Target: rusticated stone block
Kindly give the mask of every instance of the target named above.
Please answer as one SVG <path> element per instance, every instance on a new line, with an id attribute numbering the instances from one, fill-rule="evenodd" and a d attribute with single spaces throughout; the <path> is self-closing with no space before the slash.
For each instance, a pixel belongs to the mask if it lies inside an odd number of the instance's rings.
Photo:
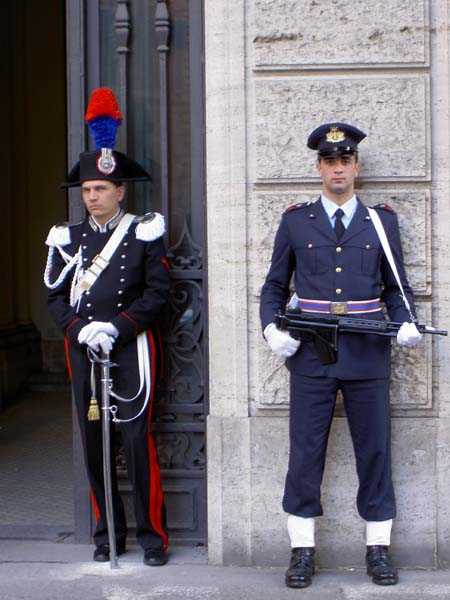
<path id="1" fill-rule="evenodd" d="M 288 372 L 285 366 L 285 361 L 272 353 L 266 343 L 262 341 L 259 346 L 258 359 L 258 372 L 260 376 L 259 382 L 260 386 L 258 392 L 259 396 L 256 403 L 256 408 L 288 408 L 289 404 L 289 381 Z"/>
<path id="2" fill-rule="evenodd" d="M 367 206 L 373 206 L 380 203 L 385 203 L 393 207 L 398 216 L 404 255 L 404 261 L 410 284 L 416 294 L 427 295 L 431 293 L 431 239 L 430 216 L 430 194 L 428 190 L 409 190 L 393 191 L 388 189 L 384 190 L 376 190 L 364 189 L 356 191 L 358 196 Z"/>
<path id="3" fill-rule="evenodd" d="M 436 419 L 393 419 L 392 423 L 392 449 L 393 477 L 397 500 L 397 517 L 394 522 L 392 543 L 397 565 L 431 567 L 435 565 L 436 523 L 436 512 L 430 509 L 437 502 L 434 478 L 436 455 Z M 260 565 L 287 565 L 289 556 L 289 540 L 286 529 L 286 516 L 281 506 L 289 450 L 288 421 L 282 418 L 253 418 L 251 425 L 252 501 L 251 508 L 253 563 Z M 330 435 L 325 473 L 322 489 L 323 517 L 317 518 L 317 531 L 316 540 L 318 564 L 323 567 L 352 566 L 363 566 L 365 550 L 364 522 L 357 513 L 355 502 L 358 485 L 353 450 L 346 419 L 340 418 L 334 420 Z"/>
<path id="4" fill-rule="evenodd" d="M 315 167 L 315 153 L 307 149 L 306 142 L 309 133 L 320 124 L 335 121 L 350 122 L 365 131 L 369 136 L 359 146 L 365 177 L 384 180 L 395 179 L 420 180 L 427 179 L 430 173 L 428 139 L 428 79 L 426 75 L 415 76 L 396 74 L 396 77 L 382 76 L 372 77 L 342 76 L 334 78 L 322 77 L 295 79 L 261 79 L 256 82 L 255 130 L 253 134 L 256 144 L 256 177 L 261 181 L 303 181 L 317 178 Z"/>
<path id="5" fill-rule="evenodd" d="M 392 343 L 391 402 L 397 408 L 423 409 L 432 407 L 432 392 L 431 388 L 432 378 L 432 344 L 431 335 L 424 335 L 419 345 L 413 348 L 401 348 L 396 343 Z M 418 320 L 431 326 L 431 303 L 417 303 Z"/>
<path id="6" fill-rule="evenodd" d="M 329 0 L 255 0 L 252 38 L 254 49 L 254 64 L 258 68 L 283 66 L 304 68 L 309 66 L 352 65 L 376 66 L 389 64 L 412 65 L 426 65 L 428 61 L 427 1 L 407 0 L 385 0 L 382 4 L 377 0 L 342 0 L 338 2 Z"/>

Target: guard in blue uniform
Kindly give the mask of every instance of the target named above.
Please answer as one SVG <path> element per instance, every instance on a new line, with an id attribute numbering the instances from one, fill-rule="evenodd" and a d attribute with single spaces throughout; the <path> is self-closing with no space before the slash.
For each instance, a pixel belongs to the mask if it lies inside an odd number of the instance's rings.
<path id="1" fill-rule="evenodd" d="M 341 389 L 354 448 L 358 478 L 357 509 L 366 523 L 367 567 L 374 583 L 388 585 L 396 584 L 399 578 L 389 555 L 390 533 L 396 510 L 391 473 L 389 380 L 390 372 L 390 338 L 368 334 L 342 334 L 338 340 L 337 363 L 322 365 L 312 341 L 292 339 L 288 332 L 277 329 L 273 320 L 277 311 L 284 310 L 288 301 L 292 275 L 295 292 L 289 301 L 289 307 L 312 313 L 332 313 L 367 319 L 384 320 L 383 303 L 391 320 L 403 323 L 396 339 L 400 345 L 413 346 L 422 338 L 414 323 L 415 318 L 413 296 L 405 274 L 397 216 L 389 205 L 381 204 L 374 207 L 384 227 L 407 302 L 402 295 L 399 285 L 385 254 L 368 210 L 354 194 L 354 181 L 359 172 L 357 145 L 367 136 L 358 129 L 345 123 L 331 123 L 319 127 L 308 137 L 308 147 L 318 152 L 317 169 L 322 181 L 322 194 L 315 203 L 306 202 L 288 208 L 283 215 L 275 240 L 271 265 L 261 292 L 260 314 L 264 336 L 274 353 L 287 359 L 286 364 L 290 372 L 290 454 L 282 508 L 288 513 L 288 527 L 292 549 L 291 563 L 285 577 L 288 587 L 305 587 L 311 584 L 314 567 L 314 518 L 323 514 L 320 496 L 327 444 L 337 391 Z"/>
<path id="2" fill-rule="evenodd" d="M 161 354 L 157 325 L 158 314 L 167 301 L 170 284 L 168 268 L 162 236 L 164 232 L 164 218 L 155 212 L 140 217 L 125 214 L 121 207 L 127 181 L 148 181 L 149 175 L 138 163 L 113 149 L 114 131 L 121 119 L 114 97 L 109 89 L 100 88 L 93 93 L 86 117 L 98 147 L 96 151 L 82 153 L 64 187 L 80 186 L 88 215 L 85 220 L 75 225 L 63 224 L 52 228 L 47 239 L 49 254 L 44 280 L 49 290 L 48 305 L 53 318 L 65 335 L 67 358 L 96 521 L 94 561 L 109 561 L 109 551 L 102 459 L 102 430 L 95 404 L 91 399 L 100 393 L 99 373 L 92 367 L 87 354 L 88 348 L 110 354 L 111 360 L 119 366 L 112 369 L 114 393 L 130 401 L 117 401 L 128 474 L 132 485 L 137 540 L 144 550 L 144 564 L 158 566 L 167 563 L 167 524 L 156 448 L 150 430 L 151 407 Z M 127 531 L 124 508 L 118 490 L 115 468 L 112 464 L 112 480 L 116 544 L 119 555 L 125 551 Z"/>

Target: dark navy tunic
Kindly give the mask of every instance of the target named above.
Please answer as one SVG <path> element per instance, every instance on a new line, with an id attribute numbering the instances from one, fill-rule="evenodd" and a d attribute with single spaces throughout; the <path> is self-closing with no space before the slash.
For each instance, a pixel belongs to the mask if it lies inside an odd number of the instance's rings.
<path id="1" fill-rule="evenodd" d="M 295 206 L 284 213 L 276 236 L 270 268 L 261 292 L 260 316 L 263 330 L 270 323 L 274 322 L 276 311 L 284 309 L 290 292 L 289 288 L 292 276 L 295 291 L 300 298 L 340 302 L 381 298 L 392 321 L 410 321 L 409 314 L 404 305 L 397 282 L 385 257 L 377 234 L 366 207 L 358 200 L 358 206 L 348 228 L 339 242 L 320 200 L 315 203 Z M 338 337 L 338 361 L 332 365 L 321 365 L 313 342 L 304 342 L 297 353 L 287 361 L 287 367 L 295 373 L 313 376 L 325 376 L 343 379 L 361 379 L 390 377 L 390 339 L 379 336 L 346 334 Z M 397 217 L 390 208 L 375 207 L 384 226 L 405 292 L 413 308 L 413 296 L 405 274 Z M 381 312 L 361 314 L 360 318 L 381 320 L 385 317 Z"/>
<path id="2" fill-rule="evenodd" d="M 111 354 L 111 360 L 119 366 L 111 370 L 114 391 L 128 399 L 138 392 L 140 379 L 137 355 L 136 335 L 145 332 L 149 351 L 152 391 L 148 407 L 137 420 L 120 424 L 129 477 L 132 485 L 136 522 L 136 539 L 144 549 L 161 549 L 167 547 L 167 525 L 156 449 L 150 430 L 151 408 L 160 352 L 156 323 L 157 316 L 167 300 L 170 283 L 164 245 L 160 235 L 152 241 L 137 240 L 136 229 L 140 222 L 135 221 L 130 226 L 106 268 L 88 292 L 84 293 L 79 304 L 70 306 L 70 292 L 74 271 L 55 289 L 48 291 L 48 305 L 53 318 L 66 336 L 66 348 L 69 368 L 97 526 L 94 535 L 94 542 L 98 546 L 109 542 L 103 481 L 101 421 L 89 421 L 87 417 L 91 395 L 91 367 L 86 354 L 87 347 L 78 343 L 78 334 L 83 327 L 93 321 L 112 322 L 119 334 Z M 70 243 L 62 249 L 72 257 L 81 247 L 83 268 L 87 268 L 109 240 L 119 219 L 113 221 L 108 231 L 101 233 L 91 218 L 70 227 Z M 117 487 L 116 473 L 113 467 L 112 476 L 116 539 L 119 548 L 125 546 L 127 531 L 124 508 Z M 144 402 L 144 392 L 132 403 L 119 403 L 119 418 L 130 418 L 138 413 Z M 55 248 L 49 282 L 55 282 L 66 263 Z M 97 398 L 100 404 L 100 384 L 97 373 Z"/>

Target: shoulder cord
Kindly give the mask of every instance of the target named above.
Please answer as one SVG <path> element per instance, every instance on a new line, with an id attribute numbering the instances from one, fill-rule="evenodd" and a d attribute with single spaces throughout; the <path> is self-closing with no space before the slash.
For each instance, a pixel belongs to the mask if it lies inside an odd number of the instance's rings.
<path id="1" fill-rule="evenodd" d="M 58 287 L 65 279 L 69 273 L 77 263 L 80 263 L 81 255 L 81 246 L 76 254 L 72 257 L 63 250 L 61 246 L 56 246 L 60 253 L 66 264 L 55 282 L 51 283 L 50 280 L 50 275 L 52 267 L 52 261 L 55 248 L 56 247 L 50 246 L 48 254 L 47 261 L 44 273 L 44 282 L 47 288 L 54 289 Z"/>
<path id="2" fill-rule="evenodd" d="M 412 323 L 416 322 L 416 319 L 412 313 L 409 302 L 405 294 L 392 253 L 383 225 L 380 218 L 375 209 L 368 208 L 368 210 L 377 233 L 389 264 L 391 268 L 400 290 L 402 299 L 409 314 Z"/>
<path id="3" fill-rule="evenodd" d="M 144 412 L 148 405 L 151 394 L 151 372 L 148 345 L 145 332 L 141 332 L 137 337 L 137 347 L 139 371 L 140 385 L 139 389 L 135 396 L 131 398 L 123 398 L 111 390 L 110 395 L 120 401 L 125 402 L 131 402 L 137 399 L 141 392 L 145 384 L 145 398 L 141 409 L 138 414 L 128 419 L 121 419 L 117 417 L 118 408 L 117 404 L 110 407 L 113 422 L 118 423 L 125 423 L 130 422 L 138 418 Z"/>

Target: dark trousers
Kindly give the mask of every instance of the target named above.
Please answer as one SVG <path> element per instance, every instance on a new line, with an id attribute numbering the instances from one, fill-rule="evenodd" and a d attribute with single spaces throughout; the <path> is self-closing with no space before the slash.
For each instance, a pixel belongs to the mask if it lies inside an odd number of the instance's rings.
<path id="1" fill-rule="evenodd" d="M 138 419 L 120 425 L 129 478 L 131 483 L 136 523 L 136 539 L 142 548 L 165 549 L 167 545 L 167 534 L 166 513 L 161 484 L 160 472 L 155 445 L 150 430 L 151 402 L 148 407 Z M 90 382 L 90 365 L 84 351 L 70 348 L 70 364 L 72 375 L 72 382 L 80 432 L 96 523 L 94 541 L 97 546 L 108 543 L 102 455 L 102 431 L 101 420 L 89 421 L 87 417 L 91 395 Z M 120 376 L 112 368 L 113 386 L 119 394 L 125 397 L 133 396 L 137 390 L 138 374 L 134 362 L 135 355 L 118 347 L 112 355 L 112 360 L 120 365 Z M 112 458 L 112 485 L 116 539 L 117 545 L 125 545 L 127 530 L 124 507 L 118 490 L 114 458 Z M 137 414 L 142 406 L 142 398 L 130 403 L 119 403 L 119 417 L 124 420 Z M 97 372 L 97 398 L 101 406 L 101 388 Z M 115 426 L 111 424 L 112 434 Z M 111 449 L 111 457 L 115 454 Z M 133 383 L 128 385 L 124 381 Z"/>
<path id="2" fill-rule="evenodd" d="M 354 449 L 359 486 L 357 494 L 357 507 L 361 518 L 370 521 L 382 521 L 396 517 L 395 499 L 391 473 L 389 379 L 354 380 L 346 381 L 331 378 L 303 376 L 291 372 L 290 381 L 290 454 L 283 501 L 284 512 L 303 517 L 315 517 L 323 514 L 320 491 L 324 470 L 327 445 L 337 391 L 342 390 L 349 427 Z"/>

